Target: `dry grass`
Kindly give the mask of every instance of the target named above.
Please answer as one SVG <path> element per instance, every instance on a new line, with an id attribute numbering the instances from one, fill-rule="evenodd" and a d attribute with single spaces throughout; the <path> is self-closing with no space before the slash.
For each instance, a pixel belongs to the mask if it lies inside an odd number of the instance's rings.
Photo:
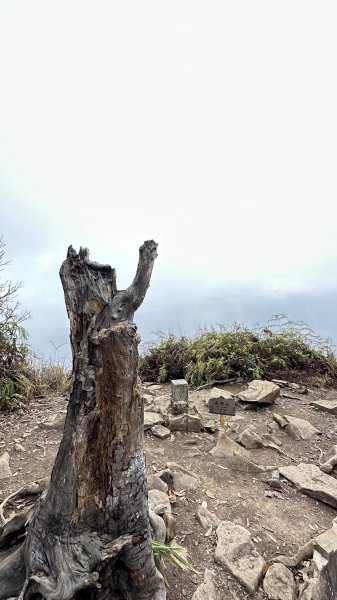
<path id="1" fill-rule="evenodd" d="M 32 358 L 30 361 L 27 371 L 27 385 L 28 389 L 27 397 L 42 397 L 50 395 L 66 395 L 69 391 L 71 372 L 65 361 L 54 362 L 50 358 L 49 360 Z"/>

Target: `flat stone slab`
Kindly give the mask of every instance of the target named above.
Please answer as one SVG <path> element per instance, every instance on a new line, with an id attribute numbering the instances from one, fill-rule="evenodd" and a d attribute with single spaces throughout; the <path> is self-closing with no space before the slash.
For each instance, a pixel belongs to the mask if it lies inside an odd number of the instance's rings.
<path id="1" fill-rule="evenodd" d="M 301 440 L 309 440 L 314 436 L 322 433 L 316 428 L 307 420 L 294 417 L 286 415 L 284 415 L 284 419 L 288 422 L 284 429 L 287 434 L 294 439 L 298 441 Z"/>
<path id="2" fill-rule="evenodd" d="M 283 466 L 279 467 L 280 474 L 292 482 L 298 490 L 335 508 L 337 508 L 337 480 L 321 471 L 316 465 L 301 463 L 297 466 Z"/>
<path id="3" fill-rule="evenodd" d="M 263 584 L 263 588 L 265 592 L 270 600 L 294 600 L 296 596 L 296 587 L 293 575 L 291 571 L 287 567 L 280 563 L 274 563 L 267 571 Z"/>
<path id="4" fill-rule="evenodd" d="M 314 401 L 310 402 L 310 406 L 312 406 L 318 409 L 318 410 L 326 412 L 335 415 L 337 415 L 337 400 L 317 400 L 319 401 Z"/>
<path id="5" fill-rule="evenodd" d="M 151 429 L 152 434 L 162 440 L 165 439 L 169 438 L 171 434 L 170 430 L 164 426 L 160 424 L 156 425 L 154 425 Z"/>
<path id="6" fill-rule="evenodd" d="M 232 440 L 227 435 L 222 432 L 220 432 L 216 446 L 209 452 L 216 458 L 227 458 L 226 464 L 239 471 L 249 473 L 260 473 L 265 471 L 264 467 L 253 462 L 251 459 L 250 452 Z"/>
<path id="7" fill-rule="evenodd" d="M 173 462 L 168 462 L 167 467 L 170 471 L 173 477 L 173 486 L 175 491 L 190 490 L 196 490 L 200 487 L 197 475 L 178 464 Z"/>
<path id="8" fill-rule="evenodd" d="M 255 594 L 265 565 L 265 561 L 259 553 L 252 541 L 250 532 L 246 529 L 229 521 L 221 521 L 217 529 L 217 546 L 215 552 L 215 561 L 226 568 L 232 576 L 240 582 L 250 594 Z"/>
<path id="9" fill-rule="evenodd" d="M 219 519 L 218 518 L 215 514 L 210 512 L 207 508 L 203 506 L 199 506 L 196 511 L 195 515 L 196 519 L 204 529 L 217 528 L 220 523 Z"/>
<path id="10" fill-rule="evenodd" d="M 235 397 L 244 402 L 249 402 L 259 404 L 273 404 L 276 399 L 280 394 L 280 387 L 277 385 L 269 381 L 254 380 L 249 383 L 247 391 L 239 392 Z"/>
<path id="11" fill-rule="evenodd" d="M 306 594 L 307 588 L 303 594 L 298 597 L 302 600 L 335 600 L 336 596 L 337 582 L 336 560 L 337 552 L 337 541 L 336 518 L 332 522 L 332 528 L 325 531 L 311 541 L 313 548 L 312 564 L 314 567 L 314 575 L 310 589 L 310 593 Z"/>
<path id="12" fill-rule="evenodd" d="M 162 424 L 164 420 L 163 416 L 157 412 L 147 411 L 145 411 L 144 416 L 144 430 L 149 429 L 156 425 Z"/>
<path id="13" fill-rule="evenodd" d="M 329 560 L 330 556 L 332 559 L 337 551 L 337 532 L 334 527 L 327 530 L 321 534 L 317 536 L 314 540 L 314 547 L 325 559 Z"/>

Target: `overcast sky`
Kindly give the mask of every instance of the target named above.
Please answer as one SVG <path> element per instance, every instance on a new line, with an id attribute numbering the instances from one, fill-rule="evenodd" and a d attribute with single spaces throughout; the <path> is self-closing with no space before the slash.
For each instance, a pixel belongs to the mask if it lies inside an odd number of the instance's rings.
<path id="1" fill-rule="evenodd" d="M 284 311 L 295 319 L 304 319 L 320 333 L 337 338 L 336 294 L 337 282 L 336 200 L 337 102 L 337 3 L 333 0 L 170 0 L 126 0 L 119 2 L 112 0 L 0 0 L 0 162 L 1 230 L 12 262 L 8 275 L 22 281 L 21 302 L 33 312 L 28 327 L 35 349 L 46 353 L 67 340 L 68 328 L 58 271 L 69 244 L 89 246 L 92 259 L 116 266 L 120 289 L 130 283 L 137 265 L 139 245 L 146 239 L 153 238 L 160 244 L 150 291 L 136 319 L 145 340 L 154 330 L 176 329 L 191 334 L 200 325 L 238 320 L 253 323 Z"/>

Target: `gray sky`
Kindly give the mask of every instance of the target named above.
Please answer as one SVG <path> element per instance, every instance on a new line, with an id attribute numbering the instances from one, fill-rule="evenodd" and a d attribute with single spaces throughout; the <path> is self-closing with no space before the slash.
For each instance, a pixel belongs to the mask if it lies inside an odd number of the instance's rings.
<path id="1" fill-rule="evenodd" d="M 150 237 L 159 242 L 159 254 L 149 294 L 137 318 L 144 339 L 154 330 L 172 328 L 190 333 L 202 325 L 239 319 L 251 323 L 285 311 L 292 318 L 305 319 L 321 333 L 337 338 L 337 320 L 335 307 L 337 250 L 336 233 L 337 57 L 337 3 L 333 0 L 224 0 L 118 1 L 108 0 L 0 0 L 0 174 L 1 228 L 12 263 L 9 275 L 23 282 L 21 301 L 32 310 L 33 318 L 28 324 L 33 345 L 45 352 L 67 340 L 67 323 L 58 271 L 69 244 L 89 246 L 92 258 L 116 266 L 120 288 L 128 285 L 134 274 L 139 244 Z"/>

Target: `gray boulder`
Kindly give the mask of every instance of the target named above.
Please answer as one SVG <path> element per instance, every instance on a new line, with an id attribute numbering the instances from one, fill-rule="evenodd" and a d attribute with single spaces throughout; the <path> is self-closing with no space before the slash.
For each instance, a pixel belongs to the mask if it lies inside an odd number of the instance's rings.
<path id="1" fill-rule="evenodd" d="M 314 436 L 322 433 L 317 429 L 307 420 L 294 417 L 286 415 L 284 415 L 284 419 L 288 422 L 284 429 L 287 434 L 294 439 L 298 441 L 301 440 L 309 440 Z"/>
<path id="2" fill-rule="evenodd" d="M 281 429 L 285 429 L 286 425 L 287 427 L 288 422 L 286 419 L 277 413 L 273 413 L 273 420 Z M 272 425 L 271 423 L 270 427 L 271 429 L 271 425 Z"/>
<path id="3" fill-rule="evenodd" d="M 166 439 L 170 437 L 171 433 L 169 429 L 164 426 L 160 424 L 156 425 L 154 425 L 151 429 L 152 434 L 160 439 Z"/>
<path id="4" fill-rule="evenodd" d="M 283 466 L 279 467 L 280 474 L 292 482 L 297 489 L 310 496 L 332 506 L 332 507 L 337 508 L 337 480 L 321 471 L 316 465 L 301 463 L 297 466 Z"/>
<path id="5" fill-rule="evenodd" d="M 280 563 L 274 563 L 267 571 L 263 584 L 263 588 L 265 592 L 270 600 L 295 600 L 296 588 L 294 578 L 292 572 L 287 567 Z"/>
<path id="6" fill-rule="evenodd" d="M 319 401 L 314 401 L 310 402 L 310 406 L 312 406 L 321 411 L 322 411 L 335 415 L 337 415 L 337 400 L 317 400 Z"/>
<path id="7" fill-rule="evenodd" d="M 210 390 L 210 391 L 209 395 L 206 401 L 207 406 L 209 405 L 209 401 L 213 399 L 220 398 L 226 400 L 233 400 L 234 396 L 228 391 L 226 390 L 222 390 L 216 387 L 215 387 Z"/>
<path id="8" fill-rule="evenodd" d="M 166 494 L 167 494 L 168 490 L 168 485 L 156 474 L 152 474 L 147 477 L 147 480 L 148 490 L 158 490 Z"/>
<path id="9" fill-rule="evenodd" d="M 328 474 L 332 472 L 334 468 L 337 463 L 337 445 L 333 445 L 323 456 L 324 461 L 320 466 L 320 468 L 323 472 Z"/>
<path id="10" fill-rule="evenodd" d="M 250 532 L 246 529 L 229 521 L 222 521 L 217 529 L 217 536 L 218 540 L 215 552 L 215 561 L 223 567 L 236 579 L 241 583 L 250 594 L 255 594 L 260 580 L 262 576 L 263 568 L 265 564 L 264 560 L 257 550 L 252 541 Z"/>
<path id="11" fill-rule="evenodd" d="M 169 421 L 169 428 L 171 432 L 175 432 L 178 431 L 183 432 L 187 431 L 187 413 L 183 414 L 174 416 L 171 415 Z"/>
<path id="12" fill-rule="evenodd" d="M 209 452 L 216 458 L 227 458 L 226 463 L 232 468 L 245 473 L 260 473 L 265 471 L 264 467 L 255 463 L 251 459 L 250 452 L 232 440 L 224 433 L 220 432 L 216 446 Z"/>
<path id="13" fill-rule="evenodd" d="M 248 402 L 258 404 L 273 404 L 280 394 L 280 387 L 277 385 L 269 381 L 254 380 L 248 384 L 248 389 L 242 392 L 239 392 L 236 396 L 238 399 L 244 402 Z"/>
<path id="14" fill-rule="evenodd" d="M 220 522 L 217 516 L 209 511 L 208 509 L 202 506 L 199 506 L 196 511 L 195 515 L 196 519 L 201 525 L 204 529 L 217 528 Z"/>
<path id="15" fill-rule="evenodd" d="M 263 441 L 259 435 L 250 428 L 248 427 L 240 434 L 237 440 L 239 444 L 243 446 L 248 449 L 252 449 L 263 448 L 265 445 Z"/>
<path id="16" fill-rule="evenodd" d="M 173 479 L 173 487 L 175 491 L 190 490 L 195 490 L 199 488 L 199 483 L 197 475 L 176 463 L 172 462 L 168 462 L 167 467 L 170 471 L 172 475 Z"/>
<path id="17" fill-rule="evenodd" d="M 203 427 L 203 420 L 201 415 L 199 414 L 188 414 L 187 417 L 187 431 L 190 432 L 200 432 Z"/>
<path id="18" fill-rule="evenodd" d="M 162 516 L 156 514 L 153 510 L 149 509 L 149 519 L 152 531 L 152 538 L 160 542 L 164 543 L 166 539 L 166 526 L 164 520 Z"/>
<path id="19" fill-rule="evenodd" d="M 167 511 L 167 512 L 171 513 L 171 507 L 168 495 L 164 492 L 157 489 L 152 489 L 148 491 L 148 500 L 149 508 L 156 514 L 162 514 Z"/>

